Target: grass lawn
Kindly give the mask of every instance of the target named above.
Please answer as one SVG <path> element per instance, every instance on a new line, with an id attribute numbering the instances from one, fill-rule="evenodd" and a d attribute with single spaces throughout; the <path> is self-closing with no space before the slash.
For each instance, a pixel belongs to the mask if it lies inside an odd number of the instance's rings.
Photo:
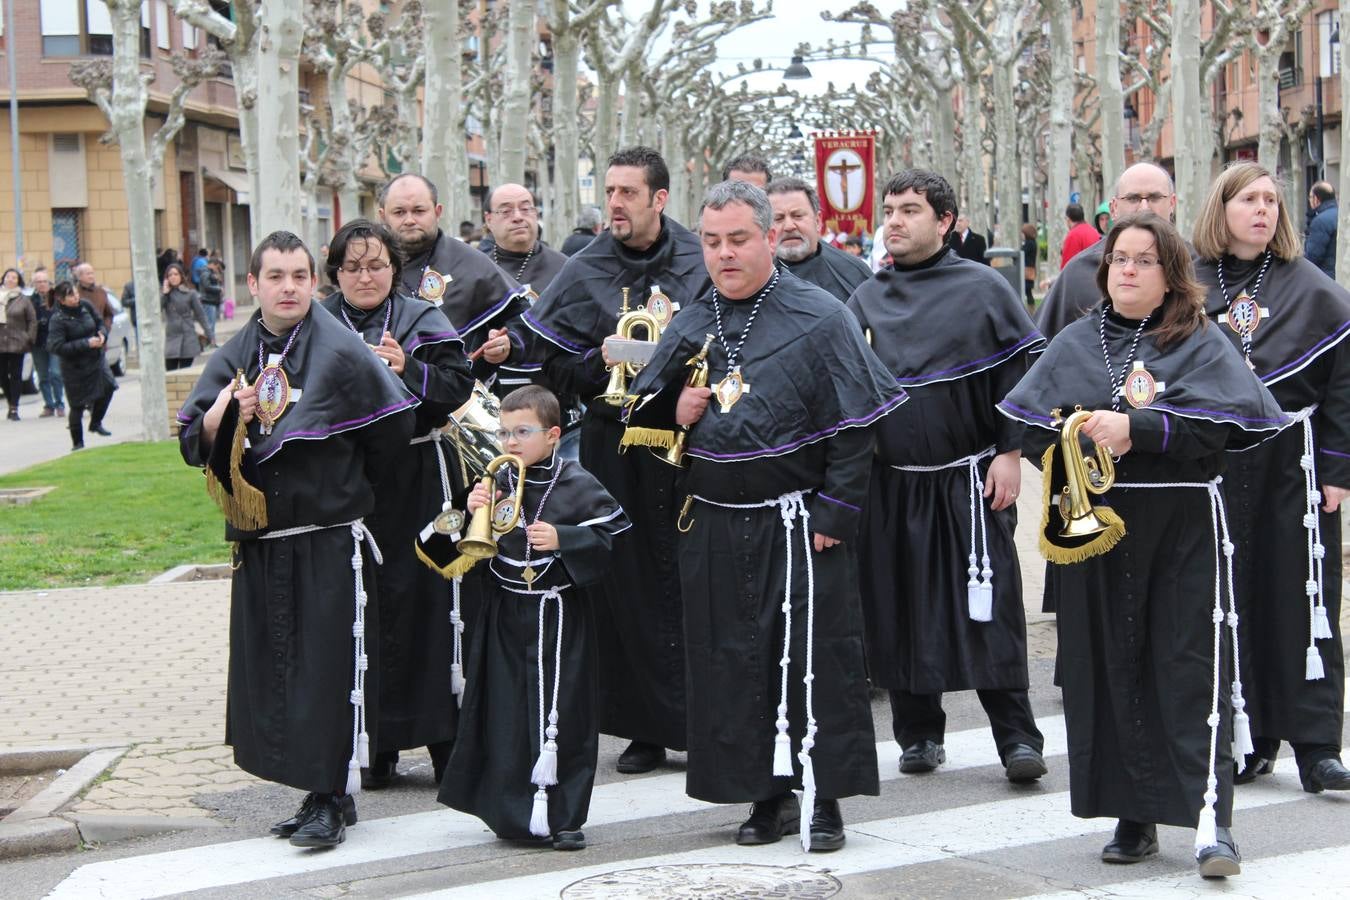
<path id="1" fill-rule="evenodd" d="M 176 440 L 156 443 L 128 443 L 86 450 L 0 478 L 0 488 L 52 485 L 56 488 L 28 506 L 0 506 L 0 590 L 26 589 L 143 582 L 181 563 L 225 563 L 229 551 L 224 539 L 223 517 L 208 497 L 201 472 L 182 463 Z"/>

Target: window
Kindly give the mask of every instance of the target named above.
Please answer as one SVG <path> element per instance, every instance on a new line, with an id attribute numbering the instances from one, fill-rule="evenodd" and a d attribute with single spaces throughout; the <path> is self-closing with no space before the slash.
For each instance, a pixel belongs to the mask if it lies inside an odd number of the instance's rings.
<path id="1" fill-rule="evenodd" d="M 90 55 L 113 55 L 113 39 L 110 13 L 102 0 L 39 0 L 43 56 L 67 57 Z M 141 15 L 140 48 L 141 56 L 148 56 L 150 48 L 149 9 L 143 6 Z"/>
<path id="2" fill-rule="evenodd" d="M 72 279 L 71 270 L 81 259 L 80 229 L 81 222 L 80 209 L 53 209 L 52 214 L 52 225 L 54 277 L 57 281 Z"/>
<path id="3" fill-rule="evenodd" d="M 171 50 L 171 32 L 169 26 L 169 12 L 167 0 L 156 0 L 155 34 L 156 46 L 162 50 Z"/>
<path id="4" fill-rule="evenodd" d="M 1319 76 L 1323 78 L 1329 78 L 1339 75 L 1341 70 L 1340 50 L 1341 50 L 1338 16 L 1337 11 L 1329 10 L 1318 14 L 1317 20 Z M 1333 45 L 1333 36 L 1337 39 Z"/>

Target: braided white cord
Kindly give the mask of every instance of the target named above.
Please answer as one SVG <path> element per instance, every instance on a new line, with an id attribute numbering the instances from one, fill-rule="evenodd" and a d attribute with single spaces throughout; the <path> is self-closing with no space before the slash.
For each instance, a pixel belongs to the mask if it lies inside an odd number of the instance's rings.
<path id="1" fill-rule="evenodd" d="M 350 524 L 353 541 L 352 567 L 354 574 L 354 619 L 352 629 L 354 641 L 354 678 L 350 701 L 353 706 L 353 752 L 348 767 L 347 794 L 355 794 L 360 792 L 360 768 L 370 766 L 365 695 L 365 678 L 369 665 L 365 640 L 365 611 L 368 599 L 364 584 L 362 541 L 369 542 L 376 564 L 382 563 L 382 557 L 371 533 L 360 519 Z"/>
<path id="2" fill-rule="evenodd" d="M 807 815 L 813 814 L 816 792 L 816 788 L 811 751 L 814 747 L 817 725 L 813 709 L 814 597 L 814 574 L 812 537 L 809 525 L 810 515 L 809 510 L 799 494 L 796 501 L 800 511 L 806 566 L 807 587 L 804 682 L 806 726 L 798 757 L 802 767 L 802 781 L 803 787 L 802 806 Z M 811 847 L 810 827 L 800 829 L 802 849 L 809 851 Z"/>
<path id="3" fill-rule="evenodd" d="M 1220 721 L 1219 708 L 1221 670 L 1221 649 L 1223 613 L 1221 591 L 1222 560 L 1216 552 L 1214 591 L 1214 603 L 1211 615 L 1214 626 L 1212 676 L 1213 683 L 1211 709 L 1207 722 L 1210 728 L 1207 782 L 1194 845 L 1197 852 L 1217 844 L 1216 806 L 1218 797 L 1216 765 L 1218 734 Z M 1219 529 L 1213 486 L 1209 490 L 1212 533 L 1217 544 Z"/>
<path id="4" fill-rule="evenodd" d="M 532 784 L 536 786 L 530 825 L 531 834 L 542 837 L 550 833 L 548 818 L 548 786 L 557 784 L 558 699 L 560 683 L 563 618 L 563 604 L 560 589 L 552 588 L 539 594 L 536 656 L 538 715 L 538 729 L 540 752 L 530 776 Z M 545 724 L 544 701 L 545 692 L 544 623 L 547 603 L 551 598 L 557 602 L 558 620 L 554 658 L 554 672 L 551 707 Z"/>
<path id="5" fill-rule="evenodd" d="M 450 687 L 457 704 L 461 703 L 464 690 L 462 639 L 464 629 L 461 604 L 461 590 L 462 575 L 450 580 L 451 597 L 450 621 L 452 628 L 452 660 L 450 670 Z M 446 438 L 443 432 L 434 428 L 427 435 L 413 439 L 412 443 L 430 442 L 438 469 L 443 508 L 448 508 L 452 498 L 447 464 L 442 443 Z"/>
<path id="6" fill-rule="evenodd" d="M 1311 416 L 1314 408 L 1310 407 L 1298 413 L 1297 420 L 1301 422 L 1303 430 L 1303 452 L 1299 464 L 1303 471 L 1306 508 L 1302 523 L 1306 531 L 1307 577 L 1305 585 L 1309 609 L 1309 643 L 1306 655 L 1305 676 L 1306 680 L 1317 680 L 1325 677 L 1325 670 L 1315 642 L 1319 639 L 1326 639 L 1332 636 L 1324 599 L 1323 564 L 1325 548 L 1322 542 L 1319 509 L 1322 497 L 1318 486 L 1315 459 L 1315 440 Z"/>
<path id="7" fill-rule="evenodd" d="M 793 569 L 793 532 L 798 508 L 789 494 L 775 502 L 779 509 L 785 532 L 785 584 L 783 600 L 780 608 L 784 616 L 784 630 L 783 651 L 780 660 L 780 700 L 777 708 L 776 729 L 772 769 L 773 775 L 789 777 L 793 774 L 790 757 L 790 744 L 787 693 L 791 635 L 791 604 Z M 796 494 L 796 502 L 800 502 L 800 494 Z"/>
<path id="8" fill-rule="evenodd" d="M 1245 711 L 1245 701 L 1241 677 L 1239 628 L 1239 617 L 1234 586 L 1233 556 L 1236 550 L 1231 538 L 1224 499 L 1219 487 L 1223 478 L 1217 477 L 1210 489 L 1211 504 L 1217 513 L 1219 529 L 1217 540 L 1223 556 L 1228 602 L 1227 621 L 1230 627 L 1233 651 L 1233 673 L 1231 701 L 1233 709 L 1233 756 L 1236 761 L 1255 751 L 1248 716 Z"/>

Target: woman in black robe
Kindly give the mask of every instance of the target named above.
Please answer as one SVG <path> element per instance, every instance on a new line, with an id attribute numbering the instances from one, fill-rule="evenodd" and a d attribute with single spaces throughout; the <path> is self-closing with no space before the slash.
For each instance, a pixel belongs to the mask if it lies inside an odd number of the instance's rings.
<path id="1" fill-rule="evenodd" d="M 459 592 L 419 562 L 414 552 L 417 533 L 449 503 L 454 488 L 463 486 L 455 454 L 443 444 L 440 430 L 452 411 L 463 405 L 474 388 L 462 342 L 440 308 L 397 291 L 403 261 L 392 234 L 382 225 L 358 218 L 343 226 L 331 240 L 326 274 L 340 289 L 321 305 L 364 339 L 419 401 L 413 441 L 395 452 L 374 513 L 367 521 L 384 555 L 380 573 L 381 662 L 378 743 L 362 782 L 365 788 L 385 787 L 397 774 L 398 750 L 428 746 L 438 782 L 455 736 L 461 682 L 454 667 L 461 664 L 455 649 L 460 608 L 451 595 Z"/>
<path id="2" fill-rule="evenodd" d="M 117 384 L 106 361 L 105 348 L 108 331 L 102 319 L 87 301 L 82 301 L 71 282 L 61 281 L 52 289 L 56 306 L 48 326 L 48 351 L 59 357 L 61 372 L 69 403 L 69 429 L 72 439 L 72 450 L 84 448 L 82 420 L 85 409 L 90 409 L 90 432 L 107 436 L 109 432 L 102 425 Z"/>
<path id="3" fill-rule="evenodd" d="M 999 408 L 1028 426 L 1023 446 L 1043 459 L 1047 503 L 1065 482 L 1056 411 L 1094 410 L 1080 431 L 1106 455 L 1119 455 L 1114 485 L 1104 496 L 1119 519 L 1099 509 L 1105 532 L 1084 541 L 1060 537 L 1060 515 L 1052 512 L 1041 537 L 1056 591 L 1060 671 L 1074 675 L 1063 683 L 1073 815 L 1119 818 L 1114 839 L 1102 851 L 1104 862 L 1133 863 L 1157 852 L 1156 824 L 1197 828 L 1196 849 L 1201 875 L 1237 875 L 1240 860 L 1231 834 L 1232 774 L 1228 743 L 1248 741 L 1240 682 L 1230 695 L 1232 602 L 1217 592 L 1223 571 L 1219 549 L 1227 544 L 1219 482 L 1227 449 L 1248 447 L 1273 433 L 1287 421 L 1269 395 L 1203 315 L 1202 298 L 1184 242 L 1164 219 L 1147 212 L 1119 220 L 1107 238 L 1097 283 L 1109 300 L 1063 330 Z"/>
<path id="4" fill-rule="evenodd" d="M 1242 622 L 1243 671 L 1255 739 L 1253 752 L 1239 763 L 1238 784 L 1271 772 L 1281 740 L 1291 741 L 1305 791 L 1350 790 L 1350 771 L 1340 762 L 1344 697 L 1344 659 L 1339 624 L 1341 593 L 1341 520 L 1337 512 L 1350 483 L 1350 294 L 1305 259 L 1282 195 L 1269 172 L 1253 163 L 1231 166 L 1217 180 L 1196 224 L 1197 274 L 1209 291 L 1206 312 L 1237 347 L 1285 412 L 1295 415 L 1299 424 L 1251 452 L 1231 454 L 1224 485 L 1237 551 L 1236 593 Z"/>

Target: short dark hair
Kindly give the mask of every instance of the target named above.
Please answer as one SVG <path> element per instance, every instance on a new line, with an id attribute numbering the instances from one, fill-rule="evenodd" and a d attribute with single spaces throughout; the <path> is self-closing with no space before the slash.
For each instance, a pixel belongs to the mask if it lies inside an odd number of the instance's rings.
<path id="1" fill-rule="evenodd" d="M 7 276 L 10 272 L 14 272 L 18 279 L 18 284 L 20 288 L 26 287 L 24 278 L 21 272 L 16 268 L 11 267 L 5 270 L 0 276 L 0 282 L 3 282 L 5 276 Z"/>
<path id="2" fill-rule="evenodd" d="M 249 272 L 255 279 L 260 275 L 263 253 L 270 249 L 285 254 L 298 250 L 303 251 L 308 260 L 311 276 L 317 273 L 313 255 L 305 244 L 298 236 L 291 232 L 283 230 L 273 232 L 265 237 L 254 250 L 250 259 Z"/>
<path id="3" fill-rule="evenodd" d="M 202 257 L 209 257 L 210 253 L 209 249 L 203 247 L 198 250 L 197 256 Z"/>
<path id="4" fill-rule="evenodd" d="M 767 182 L 773 180 L 773 175 L 767 160 L 760 156 L 752 154 L 742 154 L 726 164 L 722 171 L 722 181 L 730 180 L 730 173 L 734 171 L 763 173 Z"/>
<path id="5" fill-rule="evenodd" d="M 336 283 L 338 271 L 345 260 L 348 244 L 353 240 L 361 240 L 367 243 L 372 240 L 379 241 L 388 251 L 393 277 L 392 283 L 394 290 L 398 289 L 404 262 L 403 254 L 397 239 L 391 231 L 382 224 L 363 218 L 349 220 L 333 236 L 328 245 L 328 255 L 324 262 L 325 272 L 329 280 Z"/>
<path id="6" fill-rule="evenodd" d="M 1318 181 L 1310 188 L 1310 193 L 1317 198 L 1320 202 L 1324 202 L 1335 199 L 1335 191 L 1332 185 L 1325 181 Z"/>
<path id="7" fill-rule="evenodd" d="M 636 167 L 644 169 L 645 180 L 651 194 L 659 190 L 669 191 L 670 177 L 666 162 L 657 150 L 648 146 L 639 145 L 628 148 L 620 149 L 611 155 L 607 163 L 607 169 L 617 166 Z"/>
<path id="8" fill-rule="evenodd" d="M 559 400 L 548 388 L 535 384 L 530 384 L 513 390 L 500 401 L 500 412 L 532 411 L 545 428 L 561 427 L 561 415 Z"/>
<path id="9" fill-rule="evenodd" d="M 394 184 L 403 179 L 414 178 L 422 182 L 425 187 L 429 190 L 433 206 L 438 204 L 438 191 L 436 185 L 424 176 L 418 173 L 406 172 L 395 176 L 382 186 L 378 196 L 378 204 L 381 209 L 385 206 L 388 193 Z"/>
<path id="10" fill-rule="evenodd" d="M 814 212 L 820 214 L 819 198 L 814 187 L 804 180 L 793 176 L 786 176 L 770 181 L 764 188 L 765 193 L 770 196 L 800 192 L 805 194 Z"/>
<path id="11" fill-rule="evenodd" d="M 913 168 L 903 170 L 890 178 L 885 184 L 882 196 L 899 195 L 911 191 L 924 196 L 939 221 L 949 213 L 952 217 L 953 227 L 959 211 L 955 192 L 951 185 L 941 174 L 928 170 Z"/>
<path id="12" fill-rule="evenodd" d="M 75 293 L 75 285 L 69 280 L 61 280 L 54 285 L 52 289 L 52 297 L 53 301 L 59 303 L 61 299 Z"/>
<path id="13" fill-rule="evenodd" d="M 475 227 L 473 222 L 465 220 L 460 222 L 458 226 L 459 235 L 463 238 L 467 238 L 472 236 Z"/>
<path id="14" fill-rule="evenodd" d="M 1076 203 L 1070 203 L 1065 208 L 1065 216 L 1072 222 L 1077 223 L 1081 223 L 1085 222 L 1085 212 L 1082 206 Z"/>

